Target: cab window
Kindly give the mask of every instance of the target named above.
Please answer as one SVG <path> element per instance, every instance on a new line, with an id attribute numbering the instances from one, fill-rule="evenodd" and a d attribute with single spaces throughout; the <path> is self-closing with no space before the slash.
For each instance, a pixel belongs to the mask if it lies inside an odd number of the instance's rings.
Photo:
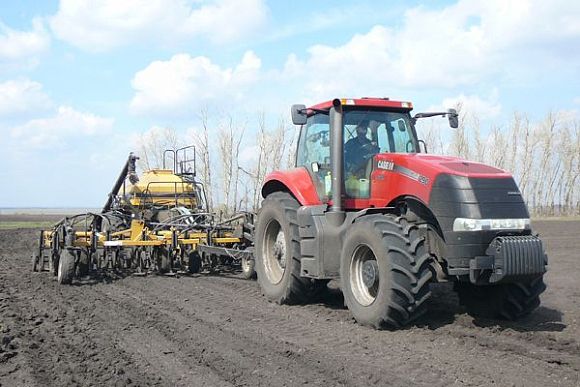
<path id="1" fill-rule="evenodd" d="M 305 126 L 303 126 L 300 138 L 296 165 L 305 167 L 310 173 L 316 186 L 320 199 L 331 196 L 330 158 L 329 116 L 324 114 L 316 114 L 309 117 Z"/>
<path id="2" fill-rule="evenodd" d="M 416 153 L 416 142 L 408 113 L 402 112 L 390 112 L 362 109 L 360 110 L 352 110 L 345 112 L 343 120 L 344 124 L 344 162 L 345 190 L 348 197 L 355 198 L 368 198 L 370 194 L 370 177 L 372 170 L 374 156 L 379 153 Z"/>

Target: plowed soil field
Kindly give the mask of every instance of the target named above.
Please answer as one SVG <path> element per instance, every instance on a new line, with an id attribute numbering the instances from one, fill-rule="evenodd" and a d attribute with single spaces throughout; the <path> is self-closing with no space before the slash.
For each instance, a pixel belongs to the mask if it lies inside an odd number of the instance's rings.
<path id="1" fill-rule="evenodd" d="M 400 331 L 375 331 L 356 324 L 345 307 L 336 283 L 331 282 L 329 291 L 321 298 L 303 306 L 281 306 L 270 303 L 262 296 L 256 282 L 244 280 L 238 275 L 179 277 L 126 277 L 107 275 L 75 282 L 72 286 L 60 286 L 50 274 L 30 272 L 30 256 L 37 239 L 37 231 L 29 229 L 0 230 L 0 386 L 146 386 L 294 386 L 298 385 L 331 386 L 337 385 L 452 386 L 474 385 L 525 386 L 580 386 L 580 221 L 536 221 L 533 225 L 546 243 L 551 267 L 545 278 L 548 288 L 542 297 L 542 306 L 530 316 L 516 323 L 473 319 L 459 307 L 457 297 L 449 284 L 435 285 L 429 311 L 416 325 Z"/>

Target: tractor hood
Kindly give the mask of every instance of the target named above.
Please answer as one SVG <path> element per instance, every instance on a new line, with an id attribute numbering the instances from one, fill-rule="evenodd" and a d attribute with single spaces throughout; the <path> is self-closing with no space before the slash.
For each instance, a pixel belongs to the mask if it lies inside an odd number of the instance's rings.
<path id="1" fill-rule="evenodd" d="M 408 196 L 416 197 L 431 208 L 438 215 L 451 221 L 455 217 L 478 218 L 496 218 L 509 213 L 511 218 L 521 218 L 528 217 L 523 199 L 511 174 L 494 167 L 453 157 L 422 154 L 399 154 L 379 154 L 374 157 L 373 171 L 371 175 L 372 187 L 371 204 L 376 206 L 387 203 L 391 204 L 398 198 Z"/>
<path id="2" fill-rule="evenodd" d="M 398 197 L 413 196 L 419 199 L 429 207 L 435 215 L 444 233 L 452 230 L 454 218 L 487 219 L 514 218 L 512 219 L 530 218 L 522 196 L 511 174 L 494 167 L 453 157 L 419 154 L 377 154 L 375 158 L 372 178 L 375 195 L 384 202 L 391 203 Z"/>
<path id="3" fill-rule="evenodd" d="M 397 169 L 406 168 L 402 170 L 403 174 L 407 173 L 409 177 L 414 176 L 424 181 L 428 180 L 432 182 L 440 173 L 468 177 L 491 178 L 508 178 L 512 175 L 498 168 L 476 162 L 470 161 L 455 157 L 424 154 L 416 154 L 390 153 L 388 154 L 379 154 L 375 156 L 375 170 L 379 170 L 383 169 L 396 171 Z"/>

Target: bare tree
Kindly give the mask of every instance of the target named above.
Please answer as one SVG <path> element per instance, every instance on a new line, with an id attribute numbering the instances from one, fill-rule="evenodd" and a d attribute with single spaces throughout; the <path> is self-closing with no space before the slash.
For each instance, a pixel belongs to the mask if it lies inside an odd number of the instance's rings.
<path id="1" fill-rule="evenodd" d="M 231 115 L 227 121 L 226 125 L 222 126 L 219 130 L 218 148 L 221 161 L 221 186 L 224 197 L 223 200 L 224 210 L 228 215 L 237 211 L 237 195 L 239 172 L 239 158 L 240 146 L 245 129 L 244 127 L 238 130 Z"/>
<path id="2" fill-rule="evenodd" d="M 264 178 L 266 169 L 268 144 L 267 143 L 267 137 L 265 119 L 265 114 L 261 112 L 258 119 L 258 131 L 257 135 L 258 155 L 257 162 L 253 173 L 250 175 L 254 183 L 253 196 L 253 209 L 257 210 L 259 203 L 260 194 L 259 189 Z"/>
<path id="3" fill-rule="evenodd" d="M 523 196 L 529 200 L 530 198 L 530 194 L 528 187 L 532 187 L 532 174 L 534 158 L 534 154 L 537 146 L 537 140 L 532 130 L 528 117 L 524 115 L 521 119 L 522 134 L 523 140 L 521 151 L 519 155 L 521 168 L 520 181 L 520 189 Z"/>
<path id="4" fill-rule="evenodd" d="M 465 159 L 469 159 L 469 137 L 468 132 L 466 129 L 466 116 L 462 109 L 462 104 L 458 103 L 455 107 L 459 115 L 459 123 L 458 128 L 455 129 L 452 141 L 450 145 L 450 152 L 454 155 Z"/>
<path id="5" fill-rule="evenodd" d="M 580 214 L 580 207 L 578 207 L 580 192 L 577 188 L 580 181 L 580 122 L 576 121 L 569 122 L 566 128 L 567 137 L 563 142 L 562 159 L 563 157 L 563 172 L 562 176 L 564 189 L 564 193 L 561 200 L 564 205 L 565 212 L 570 215 L 576 215 Z"/>
<path id="6" fill-rule="evenodd" d="M 290 131 L 290 135 L 286 137 L 288 139 L 286 149 L 287 147 L 286 164 L 286 168 L 290 169 L 295 167 L 296 159 L 296 149 L 298 137 L 299 132 L 296 126 L 292 126 L 292 128 Z"/>
<path id="7" fill-rule="evenodd" d="M 474 152 L 473 156 L 476 161 L 481 162 L 485 162 L 486 148 L 487 148 L 485 142 L 482 137 L 481 132 L 481 127 L 479 118 L 473 115 L 472 120 L 472 125 L 474 133 L 472 137 L 473 137 L 474 144 L 472 148 L 474 148 Z"/>
<path id="8" fill-rule="evenodd" d="M 506 143 L 504 134 L 500 128 L 497 127 L 493 129 L 490 138 L 490 142 L 489 146 L 490 152 L 488 152 L 489 156 L 488 162 L 492 165 L 502 169 L 506 169 Z"/>
<path id="9" fill-rule="evenodd" d="M 267 175 L 271 171 L 294 166 L 294 149 L 293 151 L 294 136 L 287 136 L 286 122 L 282 119 L 279 120 L 275 129 L 271 131 L 267 130 L 265 117 L 264 113 L 260 113 L 258 117 L 257 148 L 257 158 L 254 166 L 251 171 L 245 171 L 253 183 L 253 209 L 258 209 L 261 194 L 260 189 Z"/>
<path id="10" fill-rule="evenodd" d="M 441 129 L 435 124 L 435 119 L 428 119 L 421 124 L 421 128 L 419 129 L 422 138 L 425 143 L 426 148 L 429 153 L 436 154 L 444 154 L 444 147 L 443 140 L 441 134 Z M 429 127 L 425 127 L 426 124 Z"/>
<path id="11" fill-rule="evenodd" d="M 211 163 L 210 152 L 210 143 L 208 121 L 208 114 L 207 109 L 203 109 L 200 111 L 201 131 L 198 133 L 194 133 L 193 138 L 194 144 L 196 148 L 197 157 L 199 168 L 198 172 L 205 191 L 208 212 L 213 212 L 214 205 L 213 202 L 213 196 L 212 171 L 213 167 Z"/>
<path id="12" fill-rule="evenodd" d="M 517 160 L 519 152 L 519 148 L 521 143 L 521 137 L 520 137 L 522 121 L 518 113 L 514 113 L 512 120 L 510 124 L 509 137 L 509 142 L 506 149 L 511 149 L 506 156 L 506 163 L 505 168 L 510 171 L 516 176 L 519 172 L 519 164 Z"/>
<path id="13" fill-rule="evenodd" d="M 175 130 L 171 128 L 154 128 L 146 133 L 141 135 L 138 141 L 138 153 L 140 158 L 138 163 L 139 167 L 145 170 L 149 170 L 163 167 L 163 162 L 164 150 L 169 149 L 177 149 L 181 143 Z"/>

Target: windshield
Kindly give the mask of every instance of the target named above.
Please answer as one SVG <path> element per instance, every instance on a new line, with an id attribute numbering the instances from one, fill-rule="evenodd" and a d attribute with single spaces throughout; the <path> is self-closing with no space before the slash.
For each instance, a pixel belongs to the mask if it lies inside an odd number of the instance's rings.
<path id="1" fill-rule="evenodd" d="M 351 110 L 345 112 L 343 117 L 344 129 L 344 142 L 357 138 L 357 126 L 365 126 L 368 128 L 365 135 L 367 139 L 375 143 L 378 148 L 378 153 L 412 153 L 417 152 L 416 146 L 417 144 L 408 113 L 404 112 L 388 112 L 372 110 Z"/>

